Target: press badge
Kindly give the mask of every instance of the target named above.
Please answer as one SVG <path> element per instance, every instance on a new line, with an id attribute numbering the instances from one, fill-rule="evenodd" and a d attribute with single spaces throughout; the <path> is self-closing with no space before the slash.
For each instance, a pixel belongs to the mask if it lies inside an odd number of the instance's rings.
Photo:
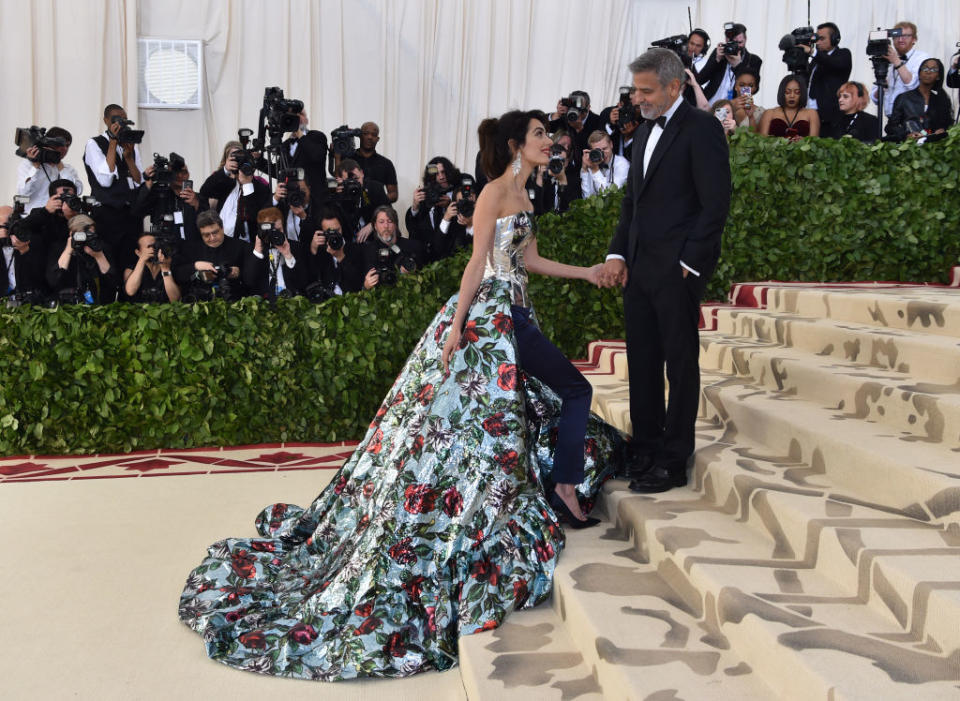
<path id="1" fill-rule="evenodd" d="M 175 224 L 179 225 L 183 225 L 184 222 L 183 213 L 182 211 L 174 211 L 173 216 L 173 220 Z"/>

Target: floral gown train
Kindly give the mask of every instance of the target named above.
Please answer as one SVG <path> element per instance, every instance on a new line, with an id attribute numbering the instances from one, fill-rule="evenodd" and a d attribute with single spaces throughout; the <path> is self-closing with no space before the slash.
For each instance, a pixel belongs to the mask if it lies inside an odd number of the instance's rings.
<path id="1" fill-rule="evenodd" d="M 497 627 L 511 610 L 535 606 L 547 597 L 565 537 L 543 491 L 551 470 L 560 401 L 550 389 L 518 369 L 510 306 L 526 289 L 521 250 L 534 234 L 528 214 L 498 219 L 493 253 L 500 258 L 477 292 L 449 376 L 444 376 L 440 352 L 457 305 L 456 295 L 441 309 L 416 346 L 351 458 L 308 508 L 279 503 L 266 508 L 255 520 L 259 538 L 230 538 L 211 545 L 203 562 L 189 575 L 178 606 L 181 620 L 202 635 L 209 657 L 240 669 L 273 675 L 326 680 L 360 677 L 399 677 L 430 669 L 443 670 L 457 663 L 457 637 Z M 617 431 L 591 414 L 585 446 L 585 479 L 577 491 L 586 508 L 622 457 L 623 440 Z"/>

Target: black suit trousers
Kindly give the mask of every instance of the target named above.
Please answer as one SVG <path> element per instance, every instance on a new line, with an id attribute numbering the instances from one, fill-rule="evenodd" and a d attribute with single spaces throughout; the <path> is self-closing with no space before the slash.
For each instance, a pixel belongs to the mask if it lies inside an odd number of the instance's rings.
<path id="1" fill-rule="evenodd" d="M 693 453 L 695 445 L 694 428 L 699 407 L 700 384 L 699 365 L 699 303 L 705 287 L 700 278 L 691 273 L 683 278 L 683 269 L 678 264 L 675 269 L 653 282 L 643 276 L 631 276 L 624 291 L 624 303 L 633 441 L 637 454 L 654 456 L 657 463 L 676 473 L 684 473 L 687 458 Z M 664 407 L 664 363 L 669 387 L 668 406 Z"/>

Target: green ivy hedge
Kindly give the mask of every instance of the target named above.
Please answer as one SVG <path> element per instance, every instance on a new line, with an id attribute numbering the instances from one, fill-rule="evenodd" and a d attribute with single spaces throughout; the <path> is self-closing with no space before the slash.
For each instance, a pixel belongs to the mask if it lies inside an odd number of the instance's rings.
<path id="1" fill-rule="evenodd" d="M 334 441 L 359 438 L 409 352 L 444 300 L 457 290 L 467 252 L 403 278 L 397 286 L 338 298 L 316 306 L 300 298 L 271 305 L 251 298 L 230 306 L 221 302 L 143 306 L 118 304 L 102 307 L 0 309 L 0 455 L 105 452 L 288 441 Z M 735 134 L 730 145 L 734 192 L 720 263 L 707 298 L 724 299 L 732 281 L 753 279 L 830 280 L 872 279 L 941 281 L 960 256 L 960 213 L 957 178 L 960 167 L 960 131 L 953 129 L 947 141 L 920 146 L 811 139 L 795 144 L 745 133 Z M 582 357 L 590 339 L 623 337 L 620 298 L 615 290 L 598 290 L 582 282 L 532 277 L 531 292 L 543 330 L 570 357 Z M 618 216 L 621 193 L 615 191 L 577 203 L 564 216 L 546 215 L 538 220 L 538 246 L 543 255 L 569 263 L 588 264 L 602 260 Z"/>

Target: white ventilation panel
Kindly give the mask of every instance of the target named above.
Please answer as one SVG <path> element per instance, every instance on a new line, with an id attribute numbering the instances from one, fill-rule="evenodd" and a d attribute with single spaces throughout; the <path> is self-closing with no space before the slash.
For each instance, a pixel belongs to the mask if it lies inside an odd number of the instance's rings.
<path id="1" fill-rule="evenodd" d="M 138 104 L 140 108 L 171 109 L 200 109 L 202 105 L 202 42 L 197 40 L 177 40 L 146 38 L 138 38 Z"/>

